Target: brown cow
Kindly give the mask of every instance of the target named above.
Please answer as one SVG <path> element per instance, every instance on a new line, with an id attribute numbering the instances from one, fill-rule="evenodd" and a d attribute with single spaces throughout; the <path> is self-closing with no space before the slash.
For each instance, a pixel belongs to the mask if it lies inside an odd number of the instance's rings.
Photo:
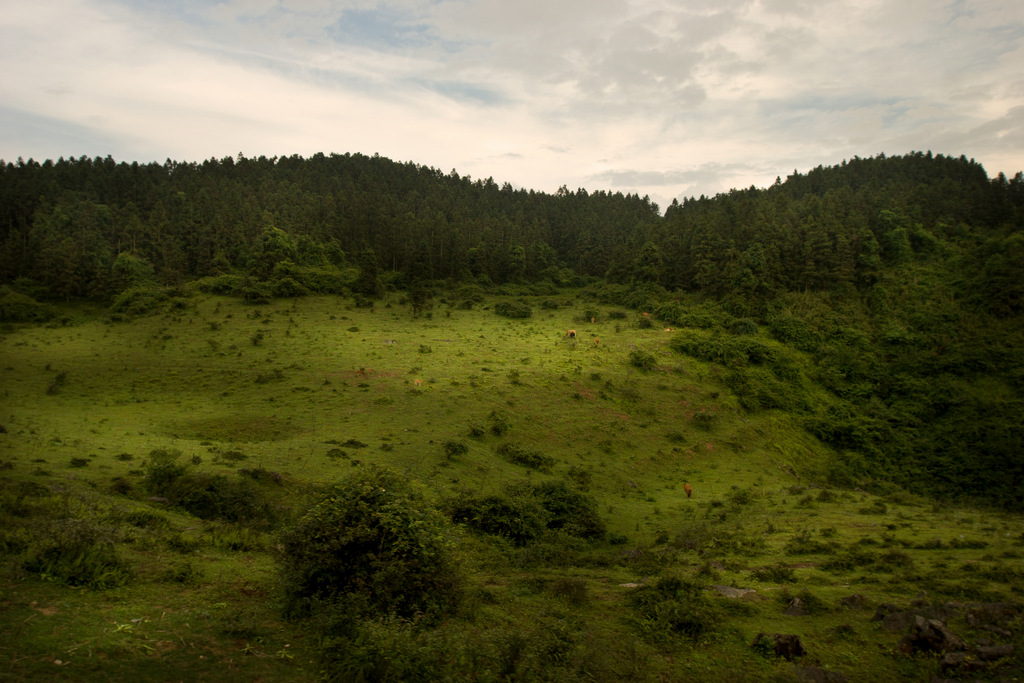
<path id="1" fill-rule="evenodd" d="M 691 485 L 685 482 L 684 486 L 684 490 L 688 498 L 692 498 L 692 492 L 693 490 Z"/>
<path id="2" fill-rule="evenodd" d="M 598 346 L 599 344 L 599 338 L 596 338 L 595 336 L 594 340 L 595 346 Z"/>
<path id="3" fill-rule="evenodd" d="M 575 338 L 576 336 L 576 330 L 572 329 L 569 330 L 568 329 L 565 336 L 568 338 Z"/>

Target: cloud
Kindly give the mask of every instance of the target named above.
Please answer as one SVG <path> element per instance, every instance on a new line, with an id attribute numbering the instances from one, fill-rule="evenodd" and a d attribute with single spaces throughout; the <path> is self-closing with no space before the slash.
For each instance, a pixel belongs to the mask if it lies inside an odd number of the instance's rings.
<path id="1" fill-rule="evenodd" d="M 348 151 L 380 154 L 546 191 L 565 185 L 647 194 L 663 205 L 675 197 L 771 183 L 776 176 L 857 155 L 924 149 L 979 158 L 991 172 L 1024 168 L 1021 128 L 1024 86 L 1024 8 L 1010 0 L 961 0 L 939 7 L 929 0 L 889 3 L 846 0 L 523 0 L 182 0 L 49 0 L 44 3 L 12 3 L 0 17 L 0 157 L 110 154 L 130 160 L 199 159 L 244 152 L 251 155 Z"/>

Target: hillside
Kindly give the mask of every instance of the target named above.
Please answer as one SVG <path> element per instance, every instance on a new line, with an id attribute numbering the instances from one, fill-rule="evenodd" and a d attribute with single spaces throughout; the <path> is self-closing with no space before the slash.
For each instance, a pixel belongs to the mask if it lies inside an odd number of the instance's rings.
<path id="1" fill-rule="evenodd" d="M 0 318 L 12 321 L 45 318 L 51 314 L 34 302 L 89 300 L 109 305 L 112 317 L 123 320 L 146 314 L 187 293 L 184 286 L 257 304 L 315 294 L 353 295 L 362 306 L 392 292 L 407 292 L 416 313 L 445 293 L 456 299 L 461 284 L 489 294 L 553 294 L 563 287 L 584 287 L 587 300 L 653 314 L 661 325 L 690 328 L 681 351 L 725 367 L 726 381 L 748 413 L 783 411 L 833 450 L 827 481 L 884 492 L 892 485 L 920 494 L 1016 509 L 1024 503 L 1024 459 L 1021 449 L 1024 259 L 1024 176 L 990 178 L 973 160 L 929 153 L 851 159 L 838 166 L 795 173 L 764 190 L 754 188 L 674 203 L 662 215 L 647 198 L 579 189 L 548 195 L 385 158 L 354 155 L 209 160 L 203 163 L 125 164 L 107 158 L 7 163 L 0 176 Z M 743 333 L 760 331 L 782 346 L 751 348 Z"/>
<path id="2" fill-rule="evenodd" d="M 370 307 L 352 297 L 310 296 L 261 303 L 196 292 L 166 300 L 145 317 L 118 322 L 100 307 L 57 306 L 55 323 L 7 325 L 0 343 L 6 361 L 0 458 L 3 673 L 14 680 L 202 679 L 235 680 L 806 680 L 806 676 L 846 676 L 827 680 L 928 679 L 932 674 L 1019 677 L 1023 530 L 1020 513 L 998 513 L 929 501 L 893 488 L 885 496 L 827 483 L 836 452 L 804 429 L 801 415 L 777 408 L 752 410 L 733 377 L 738 370 L 809 377 L 813 356 L 779 343 L 763 328 L 714 333 L 695 326 L 667 330 L 644 313 L 593 302 L 593 291 L 489 298 L 461 288 L 416 314 L 407 296 L 387 293 Z M 958 639 L 951 656 L 931 652 L 913 625 L 916 614 L 940 620 Z M 725 336 L 753 362 L 705 358 L 700 345 Z M 795 635 L 803 650 L 775 649 L 759 633 Z M 808 383 L 806 401 L 826 400 L 826 389 Z"/>

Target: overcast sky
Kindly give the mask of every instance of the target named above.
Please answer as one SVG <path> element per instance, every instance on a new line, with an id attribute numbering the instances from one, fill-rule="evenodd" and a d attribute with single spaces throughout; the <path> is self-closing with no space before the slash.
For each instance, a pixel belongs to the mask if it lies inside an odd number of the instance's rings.
<path id="1" fill-rule="evenodd" d="M 647 194 L 663 207 L 674 197 L 710 195 L 736 187 L 767 186 L 780 176 L 853 157 L 925 151 L 976 158 L 991 175 L 1024 170 L 1024 2 L 1018 0 L 457 0 L 3 0 L 0 15 L 0 159 L 112 156 L 119 161 L 199 161 L 213 157 L 362 152 L 552 193 L 560 186 Z"/>

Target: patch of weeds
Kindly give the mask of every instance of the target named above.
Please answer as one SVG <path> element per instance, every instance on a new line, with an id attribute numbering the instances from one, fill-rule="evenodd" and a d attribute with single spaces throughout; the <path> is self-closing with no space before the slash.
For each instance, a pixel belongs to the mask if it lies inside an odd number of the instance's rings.
<path id="1" fill-rule="evenodd" d="M 420 344 L 418 349 L 420 354 L 430 354 L 433 350 L 431 346 L 423 344 Z"/>
<path id="2" fill-rule="evenodd" d="M 235 462 L 247 459 L 247 455 L 239 451 L 235 450 L 230 450 L 219 454 L 219 457 L 224 460 L 235 461 Z"/>
<path id="3" fill-rule="evenodd" d="M 517 444 L 509 443 L 503 443 L 497 447 L 496 452 L 510 463 L 522 466 L 528 469 L 540 471 L 545 473 L 550 472 L 555 463 L 554 458 L 547 456 L 536 450 L 527 450 Z"/>
<path id="4" fill-rule="evenodd" d="M 275 382 L 283 381 L 285 378 L 284 372 L 278 368 L 267 372 L 257 374 L 254 380 L 255 383 L 260 385 Z"/>
<path id="5" fill-rule="evenodd" d="M 706 431 L 712 430 L 718 420 L 718 416 L 714 413 L 706 409 L 702 408 L 694 412 L 692 419 L 697 426 Z"/>
<path id="6" fill-rule="evenodd" d="M 187 535 L 183 533 L 178 533 L 173 535 L 166 537 L 165 541 L 169 549 L 180 554 L 194 554 L 202 546 L 202 542 L 198 539 Z"/>
<path id="7" fill-rule="evenodd" d="M 209 546 L 216 549 L 237 552 L 262 552 L 267 550 L 270 545 L 268 535 L 248 527 L 235 525 L 220 525 L 212 528 L 205 537 Z"/>
<path id="8" fill-rule="evenodd" d="M 552 594 L 566 601 L 571 605 L 578 606 L 588 604 L 590 599 L 586 580 L 578 578 L 559 578 L 550 583 L 550 590 Z"/>
<path id="9" fill-rule="evenodd" d="M 126 584 L 133 578 L 133 571 L 130 565 L 120 556 L 107 531 L 87 520 L 75 519 L 62 519 L 50 524 L 38 534 L 36 541 L 29 550 L 22 566 L 27 571 L 39 575 L 44 579 L 72 586 L 99 589 L 117 588 Z"/>
<path id="10" fill-rule="evenodd" d="M 69 462 L 69 467 L 76 468 L 84 468 L 90 464 L 89 458 L 73 457 Z"/>
<path id="11" fill-rule="evenodd" d="M 338 448 L 332 448 L 327 451 L 326 456 L 330 459 L 336 460 L 339 459 L 346 459 L 350 456 L 345 450 Z"/>
<path id="12" fill-rule="evenodd" d="M 904 569 L 911 568 L 914 564 L 913 560 L 909 554 L 899 550 L 890 550 L 879 555 L 875 564 L 878 569 L 884 571 L 892 571 L 898 569 Z"/>
<path id="13" fill-rule="evenodd" d="M 955 549 L 983 549 L 988 547 L 988 542 L 978 539 L 965 538 L 962 536 L 950 540 L 949 546 Z"/>
<path id="14" fill-rule="evenodd" d="M 661 643 L 670 642 L 674 636 L 682 636 L 691 640 L 696 640 L 714 631 L 723 617 L 716 606 L 706 595 L 702 585 L 675 577 L 669 576 L 660 578 L 653 587 L 640 587 L 630 597 L 630 604 L 636 614 L 636 626 L 646 639 Z"/>
<path id="15" fill-rule="evenodd" d="M 492 411 L 488 417 L 491 423 L 490 430 L 493 435 L 500 437 L 506 435 L 511 428 L 511 423 L 507 414 L 497 411 Z"/>
<path id="16" fill-rule="evenodd" d="M 632 366 L 637 368 L 644 372 L 648 372 L 654 369 L 657 365 L 657 359 L 652 353 L 639 349 L 633 349 L 629 355 L 629 361 Z"/>
<path id="17" fill-rule="evenodd" d="M 446 458 L 451 459 L 466 454 L 468 451 L 468 447 L 464 442 L 455 440 L 446 440 L 442 445 Z"/>
<path id="18" fill-rule="evenodd" d="M 785 544 L 784 549 L 786 553 L 792 555 L 815 554 L 833 554 L 839 547 L 838 543 L 831 541 L 821 541 L 813 538 L 810 531 L 806 529 L 803 529 L 796 534 Z"/>
<path id="19" fill-rule="evenodd" d="M 753 569 L 751 573 L 754 578 L 760 581 L 771 583 L 793 583 L 797 581 L 793 568 L 784 564 L 777 564 Z"/>
<path id="20" fill-rule="evenodd" d="M 46 393 L 49 395 L 54 395 L 60 392 L 62 388 L 67 384 L 68 374 L 66 371 L 59 371 L 46 389 Z"/>
<path id="21" fill-rule="evenodd" d="M 826 602 L 805 588 L 795 594 L 791 593 L 788 587 L 784 587 L 776 596 L 776 600 L 785 607 L 790 607 L 795 600 L 799 600 L 801 608 L 811 615 L 818 615 L 828 613 L 829 607 Z"/>
<path id="22" fill-rule="evenodd" d="M 167 529 L 170 525 L 167 519 L 161 515 L 145 510 L 136 510 L 124 514 L 121 518 L 123 522 L 137 528 L 156 529 Z"/>
<path id="23" fill-rule="evenodd" d="M 121 461 L 132 461 L 135 457 L 129 453 L 123 452 L 115 456 L 115 459 Z"/>
<path id="24" fill-rule="evenodd" d="M 189 585 L 196 585 L 202 582 L 204 578 L 204 573 L 201 567 L 198 567 L 190 561 L 178 563 L 163 570 L 159 576 L 159 580 L 166 583 L 177 583 Z"/>
<path id="25" fill-rule="evenodd" d="M 858 514 L 867 515 L 877 514 L 878 515 L 885 515 L 888 511 L 888 507 L 884 501 L 878 499 L 873 502 L 873 505 L 862 507 L 857 510 Z"/>
<path id="26" fill-rule="evenodd" d="M 686 439 L 684 435 L 679 432 L 675 431 L 671 431 L 665 434 L 665 439 L 671 443 L 678 444 L 682 444 L 686 443 Z"/>

